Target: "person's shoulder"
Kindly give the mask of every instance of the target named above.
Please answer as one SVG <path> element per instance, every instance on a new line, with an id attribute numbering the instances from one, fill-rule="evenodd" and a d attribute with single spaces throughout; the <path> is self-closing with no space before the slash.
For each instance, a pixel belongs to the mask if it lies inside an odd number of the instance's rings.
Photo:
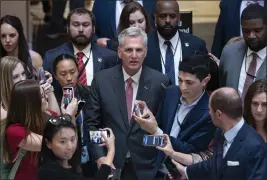
<path id="1" fill-rule="evenodd" d="M 246 48 L 246 44 L 244 40 L 240 40 L 233 42 L 225 45 L 222 51 L 222 56 L 226 54 L 233 54 L 235 56 L 237 51 L 240 49 L 244 49 Z"/>
<path id="2" fill-rule="evenodd" d="M 68 52 L 64 49 L 71 47 L 69 46 L 73 46 L 69 43 L 65 43 L 55 48 L 51 49 L 47 51 L 46 51 L 45 55 L 58 54 L 63 52 L 67 53 L 71 53 L 69 52 Z M 71 55 L 73 55 L 72 53 Z"/>
<path id="3" fill-rule="evenodd" d="M 17 136 L 17 134 L 25 134 L 26 132 L 26 131 L 25 127 L 18 123 L 14 123 L 16 124 L 13 124 L 8 127 L 7 128 L 6 132 L 7 136 Z"/>
<path id="4" fill-rule="evenodd" d="M 94 78 L 96 79 L 98 79 L 101 78 L 99 79 L 111 77 L 115 74 L 113 73 L 118 73 L 116 72 L 121 71 L 121 65 L 116 65 L 116 66 L 106 69 L 104 69 L 100 71 L 95 73 Z"/>
<path id="5" fill-rule="evenodd" d="M 29 50 L 30 55 L 32 62 L 33 67 L 34 67 L 37 71 L 39 67 L 40 68 L 43 64 L 43 60 L 40 54 L 32 50 Z"/>
<path id="6" fill-rule="evenodd" d="M 158 71 L 147 66 L 143 66 L 143 70 L 149 72 L 150 75 L 153 75 L 153 80 L 155 78 L 159 78 L 160 80 L 165 79 L 163 80 L 168 80 L 168 76 Z"/>
<path id="7" fill-rule="evenodd" d="M 193 43 L 204 43 L 206 42 L 202 39 L 192 34 L 183 32 L 181 31 L 179 31 L 179 35 L 184 37 L 186 39 L 192 42 Z"/>
<path id="8" fill-rule="evenodd" d="M 114 51 L 100 46 L 94 43 L 95 48 L 101 53 L 106 56 L 117 56 L 117 52 Z"/>

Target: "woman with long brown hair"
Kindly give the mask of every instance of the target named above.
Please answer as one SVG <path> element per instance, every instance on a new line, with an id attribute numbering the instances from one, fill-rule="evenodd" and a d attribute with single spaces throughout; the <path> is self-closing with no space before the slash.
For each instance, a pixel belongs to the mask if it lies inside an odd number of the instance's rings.
<path id="1" fill-rule="evenodd" d="M 38 180 L 37 171 L 37 167 L 39 153 L 41 149 L 42 136 L 45 125 L 48 117 L 43 114 L 44 110 L 48 108 L 47 96 L 45 92 L 41 86 L 36 81 L 32 80 L 26 80 L 16 83 L 12 88 L 10 101 L 4 130 L 5 135 L 4 140 L 3 152 L 4 158 L 4 163 L 13 163 L 16 159 L 18 154 L 22 149 L 27 150 L 27 154 L 22 160 L 18 169 L 16 173 L 15 180 Z M 68 109 L 68 105 L 66 113 L 74 116 L 77 110 L 77 108 Z M 76 104 L 77 106 L 77 99 Z"/>
<path id="2" fill-rule="evenodd" d="M 267 79 L 263 80 L 258 80 L 251 84 L 246 94 L 244 101 L 244 118 L 251 126 L 255 128 L 258 133 L 262 136 L 266 143 L 267 143 Z"/>

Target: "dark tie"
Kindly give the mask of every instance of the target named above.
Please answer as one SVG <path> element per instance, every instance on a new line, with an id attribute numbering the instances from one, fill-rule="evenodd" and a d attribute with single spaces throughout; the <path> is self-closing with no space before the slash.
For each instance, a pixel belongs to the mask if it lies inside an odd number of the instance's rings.
<path id="1" fill-rule="evenodd" d="M 127 108 L 128 118 L 129 124 L 131 120 L 132 110 L 133 94 L 133 89 L 132 85 L 133 81 L 131 77 L 126 80 L 127 84 L 126 89 L 126 96 Z"/>
<path id="2" fill-rule="evenodd" d="M 217 169 L 219 170 L 221 166 L 223 158 L 223 154 L 224 146 L 225 139 L 224 134 L 221 134 L 221 135 L 218 141 L 217 150 Z"/>
<path id="3" fill-rule="evenodd" d="M 255 52 L 253 53 L 252 54 L 253 57 L 248 69 L 247 71 L 245 68 L 246 73 L 246 77 L 243 89 L 242 96 L 243 101 L 244 99 L 244 98 L 249 87 L 253 82 L 255 77 L 257 62 L 257 55 Z"/>
<path id="4" fill-rule="evenodd" d="M 84 66 L 83 58 L 84 54 L 83 52 L 79 52 L 77 53 L 78 63 L 78 69 L 79 73 L 83 70 L 83 71 L 80 77 L 79 78 L 78 83 L 80 84 L 87 85 L 86 71 L 84 67 L 83 69 Z"/>
<path id="5" fill-rule="evenodd" d="M 174 83 L 175 85 L 175 77 L 174 62 L 174 55 L 172 50 L 172 46 L 170 41 L 166 41 L 163 43 L 167 45 L 165 60 L 165 75 L 166 73 L 169 77 L 173 85 Z"/>

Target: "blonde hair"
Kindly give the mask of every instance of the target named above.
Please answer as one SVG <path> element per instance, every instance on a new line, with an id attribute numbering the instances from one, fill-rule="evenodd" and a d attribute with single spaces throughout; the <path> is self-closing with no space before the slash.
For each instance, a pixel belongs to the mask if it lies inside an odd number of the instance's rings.
<path id="1" fill-rule="evenodd" d="M 12 76 L 13 71 L 19 63 L 25 68 L 24 63 L 15 57 L 10 56 L 6 56 L 0 59 L 0 75 L 1 79 L 0 83 L 0 87 L 1 103 L 3 108 L 7 111 L 7 109 L 9 105 L 10 100 L 10 96 L 13 85 L 13 74 Z"/>

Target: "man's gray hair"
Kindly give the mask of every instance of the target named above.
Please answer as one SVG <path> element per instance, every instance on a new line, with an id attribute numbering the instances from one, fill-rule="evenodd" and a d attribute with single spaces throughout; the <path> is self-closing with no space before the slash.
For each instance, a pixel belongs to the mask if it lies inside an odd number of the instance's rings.
<path id="1" fill-rule="evenodd" d="M 139 28 L 135 27 L 130 27 L 126 29 L 125 29 L 119 34 L 118 39 L 119 43 L 119 47 L 122 47 L 124 44 L 124 40 L 126 36 L 135 37 L 139 37 L 140 35 L 143 39 L 144 41 L 144 45 L 147 49 L 147 35 L 144 31 Z"/>

